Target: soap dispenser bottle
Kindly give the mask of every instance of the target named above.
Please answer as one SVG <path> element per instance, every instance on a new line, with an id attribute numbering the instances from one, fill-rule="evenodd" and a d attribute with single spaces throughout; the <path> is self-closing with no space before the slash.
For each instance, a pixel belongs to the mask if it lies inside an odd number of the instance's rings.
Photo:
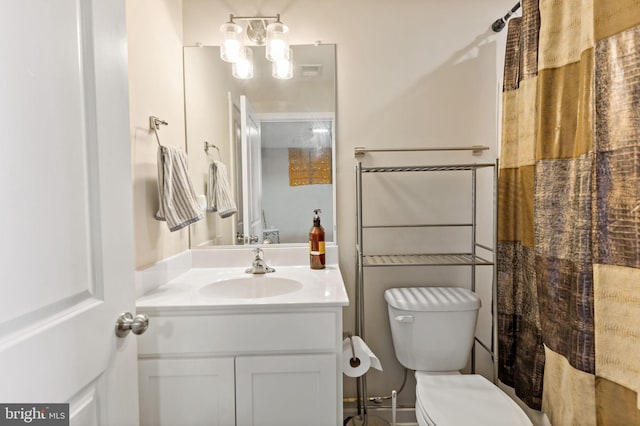
<path id="1" fill-rule="evenodd" d="M 325 232 L 320 223 L 320 218 L 319 213 L 322 211 L 319 209 L 314 209 L 313 226 L 310 231 L 309 236 L 310 265 L 311 269 L 325 269 Z"/>

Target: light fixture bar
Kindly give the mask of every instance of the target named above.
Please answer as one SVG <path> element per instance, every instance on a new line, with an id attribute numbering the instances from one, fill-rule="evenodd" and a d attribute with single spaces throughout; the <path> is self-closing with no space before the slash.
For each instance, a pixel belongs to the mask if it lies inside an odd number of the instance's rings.
<path id="1" fill-rule="evenodd" d="M 247 21 L 256 20 L 274 20 L 279 21 L 280 19 L 280 14 L 278 14 L 274 16 L 234 16 L 232 13 L 230 16 L 230 21 L 232 22 L 235 20 L 249 20 Z"/>

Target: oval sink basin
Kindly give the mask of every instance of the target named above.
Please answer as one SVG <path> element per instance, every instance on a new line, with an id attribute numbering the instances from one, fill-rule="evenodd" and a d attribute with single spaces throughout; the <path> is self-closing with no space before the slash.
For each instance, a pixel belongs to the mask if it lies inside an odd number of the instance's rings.
<path id="1" fill-rule="evenodd" d="M 206 296 L 225 298 L 244 299 L 262 298 L 278 296 L 294 292 L 301 289 L 304 286 L 300 282 L 292 279 L 259 275 L 228 279 L 214 282 L 206 285 L 200 289 L 200 293 Z"/>

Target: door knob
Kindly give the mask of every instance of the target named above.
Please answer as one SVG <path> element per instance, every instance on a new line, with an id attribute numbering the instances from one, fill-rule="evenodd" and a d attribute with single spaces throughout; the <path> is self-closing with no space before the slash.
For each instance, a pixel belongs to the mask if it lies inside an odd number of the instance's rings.
<path id="1" fill-rule="evenodd" d="M 144 314 L 139 314 L 134 317 L 129 311 L 120 315 L 117 320 L 115 327 L 115 332 L 118 337 L 124 337 L 128 335 L 130 331 L 137 335 L 144 333 L 148 329 L 149 320 L 148 316 Z"/>

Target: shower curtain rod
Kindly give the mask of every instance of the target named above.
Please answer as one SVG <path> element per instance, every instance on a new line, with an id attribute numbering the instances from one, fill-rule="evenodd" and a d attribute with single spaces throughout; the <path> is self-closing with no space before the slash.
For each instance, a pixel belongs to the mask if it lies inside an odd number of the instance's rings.
<path id="1" fill-rule="evenodd" d="M 515 13 L 521 6 L 521 2 L 519 2 L 515 4 L 513 8 L 502 17 L 498 19 L 493 23 L 491 27 L 494 32 L 499 32 L 505 27 L 506 23 L 513 13 Z"/>

